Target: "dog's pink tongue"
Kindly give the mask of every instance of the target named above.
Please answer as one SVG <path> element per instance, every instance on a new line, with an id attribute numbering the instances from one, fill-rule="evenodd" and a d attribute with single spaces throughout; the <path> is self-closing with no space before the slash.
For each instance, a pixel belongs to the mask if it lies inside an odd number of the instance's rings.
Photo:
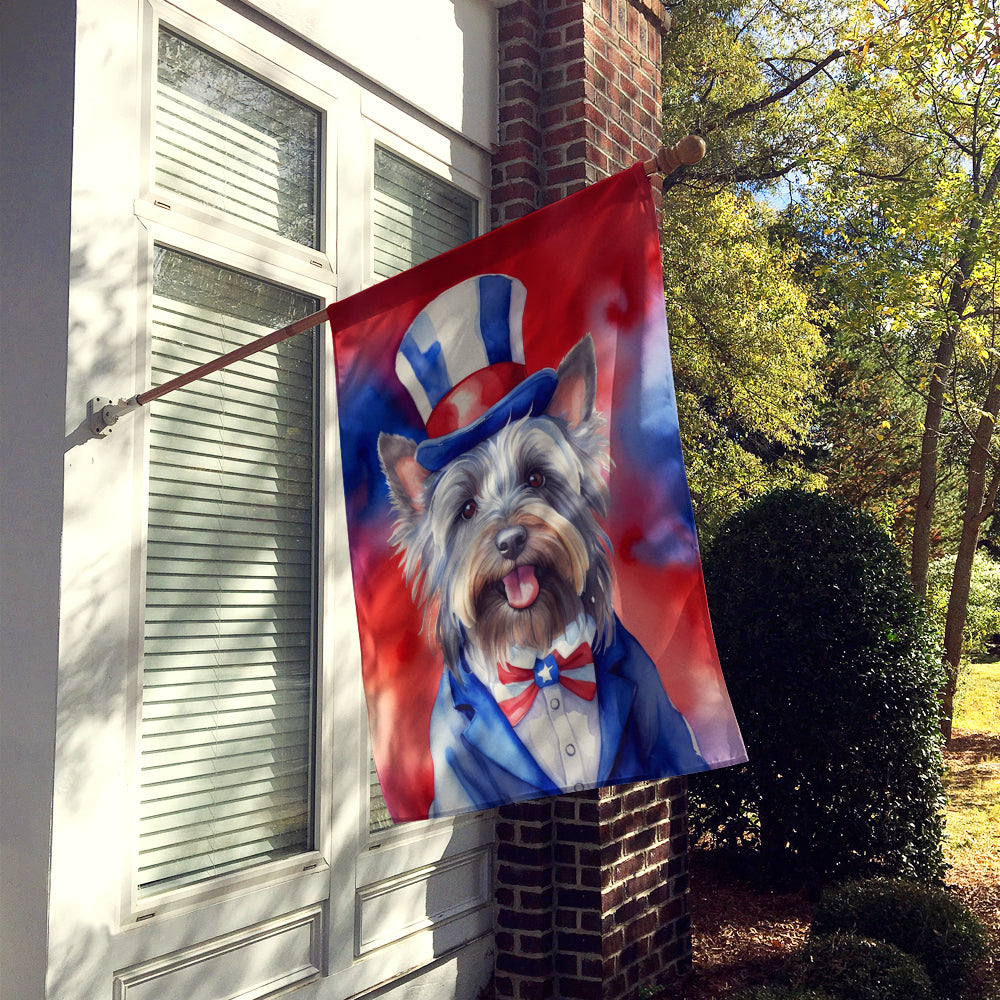
<path id="1" fill-rule="evenodd" d="M 537 597 L 540 589 L 533 566 L 527 565 L 525 566 L 518 566 L 503 578 L 507 599 L 510 606 L 516 609 L 522 609 L 531 605 Z"/>

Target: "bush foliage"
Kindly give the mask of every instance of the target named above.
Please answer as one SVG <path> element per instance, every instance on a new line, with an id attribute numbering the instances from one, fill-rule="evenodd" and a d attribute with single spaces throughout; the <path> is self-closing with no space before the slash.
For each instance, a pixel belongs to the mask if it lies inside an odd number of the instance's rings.
<path id="1" fill-rule="evenodd" d="M 943 997 L 961 997 L 973 967 L 987 954 L 986 934 L 981 924 L 967 907 L 942 888 L 923 886 L 901 879 L 873 879 L 830 887 L 823 894 L 815 909 L 812 933 L 816 935 L 847 932 L 888 942 L 914 957 L 922 963 L 939 995 Z"/>
<path id="2" fill-rule="evenodd" d="M 934 1000 L 934 992 L 928 975 L 918 960 L 890 944 L 849 934 L 835 934 L 811 938 L 800 957 L 796 978 L 807 988 L 820 987 L 840 1000 Z"/>
<path id="3" fill-rule="evenodd" d="M 705 555 L 704 568 L 715 633 L 728 687 L 751 759 L 745 766 L 693 777 L 691 784 L 694 833 L 711 833 L 721 846 L 750 849 L 769 870 L 811 877 L 887 874 L 932 881 L 942 875 L 943 793 L 937 694 L 942 678 L 939 655 L 921 602 L 915 597 L 893 542 L 869 517 L 832 498 L 796 490 L 778 490 L 739 512 L 724 526 Z"/>
<path id="4" fill-rule="evenodd" d="M 965 626 L 963 630 L 963 657 L 974 657 L 988 652 L 991 638 L 1000 633 L 1000 564 L 981 548 L 974 559 Z M 927 598 L 932 617 L 942 637 L 955 563 L 954 557 L 942 557 L 932 562 L 929 570 Z"/>

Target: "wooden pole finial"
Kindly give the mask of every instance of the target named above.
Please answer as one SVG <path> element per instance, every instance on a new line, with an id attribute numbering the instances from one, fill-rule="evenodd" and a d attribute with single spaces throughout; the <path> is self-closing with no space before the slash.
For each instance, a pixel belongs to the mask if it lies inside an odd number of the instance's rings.
<path id="1" fill-rule="evenodd" d="M 704 139 L 696 135 L 688 135 L 671 147 L 660 146 L 654 158 L 644 162 L 644 168 L 647 176 L 657 172 L 666 176 L 682 165 L 692 165 L 698 163 L 705 155 L 707 147 Z"/>

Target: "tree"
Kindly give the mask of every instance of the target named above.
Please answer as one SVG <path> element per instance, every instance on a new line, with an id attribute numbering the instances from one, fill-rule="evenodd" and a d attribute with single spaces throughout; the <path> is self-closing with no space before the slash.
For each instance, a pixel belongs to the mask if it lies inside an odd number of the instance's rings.
<path id="1" fill-rule="evenodd" d="M 668 136 L 695 129 L 709 140 L 709 153 L 697 167 L 679 170 L 667 180 L 672 208 L 678 192 L 704 203 L 687 243 L 713 242 L 710 201 L 723 192 L 789 202 L 782 229 L 766 222 L 767 239 L 793 267 L 829 349 L 826 388 L 810 427 L 793 420 L 793 443 L 716 418 L 717 400 L 682 366 L 679 389 L 690 393 L 681 403 L 702 419 L 691 421 L 698 463 L 738 484 L 733 498 L 712 487 L 718 513 L 767 483 L 824 480 L 839 494 L 879 514 L 900 538 L 909 522 L 910 575 L 916 593 L 925 594 L 928 561 L 943 550 L 957 552 L 943 634 L 948 677 L 943 693 L 942 729 L 948 733 L 972 563 L 981 535 L 991 524 L 1000 478 L 994 433 L 1000 400 L 1000 344 L 997 340 L 997 258 L 1000 253 L 1000 0 L 792 0 L 788 2 L 717 0 L 699 5 L 685 0 L 672 6 L 675 23 L 665 55 L 664 124 Z M 748 372 L 721 351 L 711 385 L 727 386 Z M 788 227 L 799 228 L 812 273 L 805 272 L 786 239 Z M 709 317 L 721 315 L 722 288 Z M 721 253 L 701 257 L 714 268 Z M 708 494 L 696 492 L 696 511 Z"/>
<path id="2" fill-rule="evenodd" d="M 674 193 L 663 229 L 664 271 L 678 410 L 684 440 L 688 478 L 700 529 L 706 538 L 742 503 L 774 486 L 810 481 L 802 466 L 802 451 L 814 419 L 824 348 L 817 328 L 810 319 L 807 300 L 792 269 L 792 252 L 769 235 L 774 212 L 750 198 L 725 192 L 712 196 L 678 191 Z"/>
<path id="3" fill-rule="evenodd" d="M 992 441 L 1000 399 L 996 283 L 1000 206 L 1000 29 L 995 0 L 918 0 L 894 7 L 879 2 L 869 22 L 856 25 L 867 59 L 858 61 L 846 81 L 825 95 L 841 140 L 821 144 L 822 158 L 814 167 L 812 192 L 842 243 L 828 267 L 852 301 L 869 306 L 841 317 L 870 338 L 923 399 L 919 476 L 912 536 L 910 573 L 915 592 L 924 595 L 934 532 L 943 445 L 948 435 L 959 436 L 952 446 L 967 452 L 955 567 L 944 633 L 948 677 L 943 693 L 942 730 L 949 732 L 972 563 L 982 527 L 993 513 L 1000 476 Z M 922 359 L 918 380 L 913 378 L 915 355 Z"/>
<path id="4" fill-rule="evenodd" d="M 669 178 L 663 231 L 664 269 L 681 426 L 696 516 L 704 538 L 739 505 L 774 486 L 817 481 L 804 466 L 821 386 L 824 347 L 795 263 L 796 245 L 778 230 L 775 210 L 755 195 L 794 171 L 802 160 L 801 133 L 816 128 L 811 121 L 815 82 L 843 53 L 827 50 L 832 33 L 825 3 L 759 4 L 716 0 L 708 3 L 681 2 L 672 6 L 673 24 L 665 49 L 663 115 L 665 133 L 676 136 L 692 129 L 710 138 L 709 155 L 695 168 L 677 171 Z"/>
<path id="5" fill-rule="evenodd" d="M 837 64 L 849 51 L 838 43 L 851 14 L 847 5 L 826 0 L 709 0 L 705 2 L 683 0 L 671 5 L 672 29 L 665 41 L 663 92 L 663 122 L 667 136 L 693 131 L 709 140 L 708 155 L 695 168 L 679 170 L 666 181 L 667 189 L 681 182 L 703 190 L 742 189 L 763 192 L 809 163 L 812 146 L 824 132 L 821 118 L 826 112 L 818 99 Z"/>

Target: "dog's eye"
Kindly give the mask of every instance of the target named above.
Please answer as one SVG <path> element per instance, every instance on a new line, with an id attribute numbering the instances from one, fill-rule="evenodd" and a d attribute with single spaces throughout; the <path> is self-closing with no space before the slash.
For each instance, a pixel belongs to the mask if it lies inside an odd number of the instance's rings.
<path id="1" fill-rule="evenodd" d="M 525 481 L 527 485 L 533 489 L 540 489 L 545 483 L 545 477 L 543 473 L 537 470 L 532 470 L 527 476 Z"/>
<path id="2" fill-rule="evenodd" d="M 465 520 L 469 520 L 473 518 L 477 510 L 477 504 L 475 499 L 468 499 L 461 509 L 460 514 L 461 518 Z"/>

